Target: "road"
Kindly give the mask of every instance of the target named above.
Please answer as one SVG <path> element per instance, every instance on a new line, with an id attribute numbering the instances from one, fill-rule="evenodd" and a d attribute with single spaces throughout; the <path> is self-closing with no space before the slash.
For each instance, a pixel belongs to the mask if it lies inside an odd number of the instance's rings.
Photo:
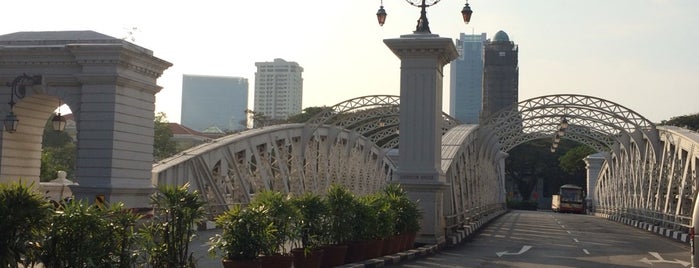
<path id="1" fill-rule="evenodd" d="M 444 249 L 433 255 L 390 266 L 391 267 L 441 267 L 519 267 L 523 268 L 560 267 L 690 267 L 690 250 L 689 245 L 626 225 L 588 215 L 563 214 L 540 211 L 512 211 L 495 220 L 469 241 L 453 248 Z"/>
<path id="2" fill-rule="evenodd" d="M 221 230 L 218 229 L 211 230 L 207 230 L 197 231 L 197 235 L 190 245 L 190 250 L 193 254 L 194 257 L 197 262 L 197 267 L 201 267 L 205 268 L 212 267 L 222 267 L 221 259 L 217 257 L 211 258 L 213 257 L 208 256 L 208 251 L 209 247 L 208 243 L 208 239 L 213 236 Z"/>

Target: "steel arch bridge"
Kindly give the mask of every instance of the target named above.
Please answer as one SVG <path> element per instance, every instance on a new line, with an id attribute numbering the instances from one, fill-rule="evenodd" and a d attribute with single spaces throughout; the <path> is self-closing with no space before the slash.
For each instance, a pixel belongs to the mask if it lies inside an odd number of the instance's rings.
<path id="1" fill-rule="evenodd" d="M 699 134 L 675 127 L 659 127 L 637 113 L 613 102 L 585 95 L 550 95 L 525 100 L 484 120 L 481 125 L 463 125 L 446 114 L 442 114 L 442 171 L 449 190 L 445 191 L 443 213 L 448 237 L 476 221 L 487 220 L 503 212 L 505 199 L 504 180 L 504 160 L 509 150 L 527 141 L 539 139 L 553 139 L 564 117 L 570 124 L 563 137 L 588 145 L 602 154 L 605 161 L 598 176 L 590 181 L 596 185 L 590 193 L 598 215 L 632 219 L 680 231 L 687 231 L 695 221 L 692 217 L 696 196 L 696 164 L 698 157 Z M 396 180 L 399 138 L 398 124 L 399 96 L 376 95 L 355 98 L 327 108 L 304 124 L 286 124 L 250 130 L 224 137 L 188 150 L 153 165 L 153 184 L 181 184 L 187 181 L 204 194 L 209 204 L 210 213 L 216 214 L 232 203 L 246 203 L 254 193 L 262 189 L 272 189 L 291 193 L 314 192 L 322 193 L 333 183 L 345 185 L 358 195 L 377 191 L 384 185 Z"/>

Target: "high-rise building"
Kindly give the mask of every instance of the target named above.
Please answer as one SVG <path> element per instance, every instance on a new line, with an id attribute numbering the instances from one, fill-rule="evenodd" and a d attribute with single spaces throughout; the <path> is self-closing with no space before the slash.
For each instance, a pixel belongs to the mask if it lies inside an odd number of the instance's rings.
<path id="1" fill-rule="evenodd" d="M 475 35 L 469 35 L 461 33 L 455 45 L 459 53 L 459 57 L 451 62 L 450 67 L 450 97 L 449 114 L 463 123 L 468 124 L 475 124 L 479 123 L 479 118 L 482 107 L 483 75 L 483 61 L 484 44 L 486 41 L 486 33 Z"/>
<path id="2" fill-rule="evenodd" d="M 183 74 L 182 91 L 181 124 L 194 130 L 201 132 L 213 127 L 226 131 L 235 131 L 247 128 L 248 91 L 249 87 L 247 78 L 219 76 L 191 75 Z"/>
<path id="3" fill-rule="evenodd" d="M 510 40 L 507 34 L 503 31 L 498 31 L 495 35 L 492 40 L 486 41 L 484 57 L 483 90 L 483 105 L 481 118 L 486 118 L 502 109 L 518 103 L 518 46 Z"/>
<path id="4" fill-rule="evenodd" d="M 292 115 L 301 113 L 302 109 L 303 77 L 302 76 L 303 69 L 297 62 L 288 62 L 282 59 L 277 58 L 272 62 L 255 62 L 257 70 L 255 74 L 254 111 L 260 113 L 273 120 L 283 120 Z"/>

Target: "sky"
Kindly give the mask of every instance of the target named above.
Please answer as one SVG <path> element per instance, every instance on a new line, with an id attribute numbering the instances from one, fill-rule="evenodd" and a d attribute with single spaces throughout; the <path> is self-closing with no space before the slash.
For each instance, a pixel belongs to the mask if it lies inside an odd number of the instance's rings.
<path id="1" fill-rule="evenodd" d="M 0 34 L 29 31 L 91 30 L 118 38 L 125 38 L 140 46 L 152 50 L 155 56 L 173 64 L 156 82 L 163 88 L 156 96 L 156 112 L 165 112 L 169 122 L 180 122 L 182 74 L 246 77 L 250 84 L 249 108 L 253 108 L 255 62 L 272 61 L 276 58 L 297 62 L 303 67 L 304 90 L 303 107 L 330 106 L 353 98 L 369 95 L 399 95 L 400 61 L 382 41 L 413 32 L 420 11 L 403 0 L 382 0 L 388 16 L 383 28 L 378 25 L 375 15 L 381 0 L 261 0 L 237 1 L 91 0 L 25 0 L 4 2 Z M 593 96 L 620 104 L 655 122 L 677 116 L 699 113 L 699 67 L 699 0 L 469 0 L 474 15 L 468 25 L 463 22 L 460 12 L 465 0 L 443 0 L 426 10 L 432 33 L 455 40 L 462 33 L 486 33 L 489 39 L 499 30 L 504 30 L 519 47 L 519 101 L 551 94 L 577 94 Z M 444 68 L 444 111 L 448 111 L 449 65 Z"/>

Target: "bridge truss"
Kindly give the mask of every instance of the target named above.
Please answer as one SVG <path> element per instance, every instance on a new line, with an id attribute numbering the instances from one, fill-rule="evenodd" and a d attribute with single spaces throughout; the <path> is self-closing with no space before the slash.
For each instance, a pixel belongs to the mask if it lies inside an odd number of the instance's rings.
<path id="1" fill-rule="evenodd" d="M 509 150 L 522 143 L 538 139 L 554 139 L 563 118 L 570 124 L 562 138 L 586 144 L 602 154 L 605 160 L 598 177 L 591 179 L 589 195 L 599 215 L 625 217 L 678 230 L 687 230 L 695 221 L 692 217 L 697 191 L 696 167 L 699 139 L 697 133 L 674 127 L 659 127 L 630 109 L 609 101 L 584 95 L 549 95 L 523 101 L 484 120 L 481 125 L 463 125 L 446 114 L 442 115 L 442 168 L 445 183 L 451 187 L 444 198 L 444 212 L 447 232 L 502 208 L 504 201 L 504 160 Z M 273 189 L 291 193 L 324 192 L 331 183 L 340 183 L 359 195 L 374 192 L 394 180 L 399 150 L 399 96 L 376 95 L 352 99 L 327 108 L 304 124 L 287 124 L 249 130 L 203 144 L 154 165 L 153 178 L 155 184 L 180 184 L 188 182 L 204 193 L 213 215 L 233 203 L 246 203 L 255 192 L 264 189 Z"/>
<path id="2" fill-rule="evenodd" d="M 605 160 L 598 177 L 590 179 L 591 187 L 589 195 L 592 199 L 596 212 L 603 216 L 627 218 L 666 228 L 687 232 L 694 222 L 693 211 L 696 206 L 697 185 L 696 168 L 699 134 L 681 128 L 664 126 L 659 127 L 630 109 L 609 101 L 584 95 L 549 95 L 522 101 L 512 108 L 503 110 L 484 121 L 482 127 L 485 145 L 499 147 L 503 153 L 520 144 L 535 139 L 553 139 L 560 127 L 561 121 L 565 118 L 570 125 L 562 138 L 573 140 L 589 146 L 602 154 Z"/>

